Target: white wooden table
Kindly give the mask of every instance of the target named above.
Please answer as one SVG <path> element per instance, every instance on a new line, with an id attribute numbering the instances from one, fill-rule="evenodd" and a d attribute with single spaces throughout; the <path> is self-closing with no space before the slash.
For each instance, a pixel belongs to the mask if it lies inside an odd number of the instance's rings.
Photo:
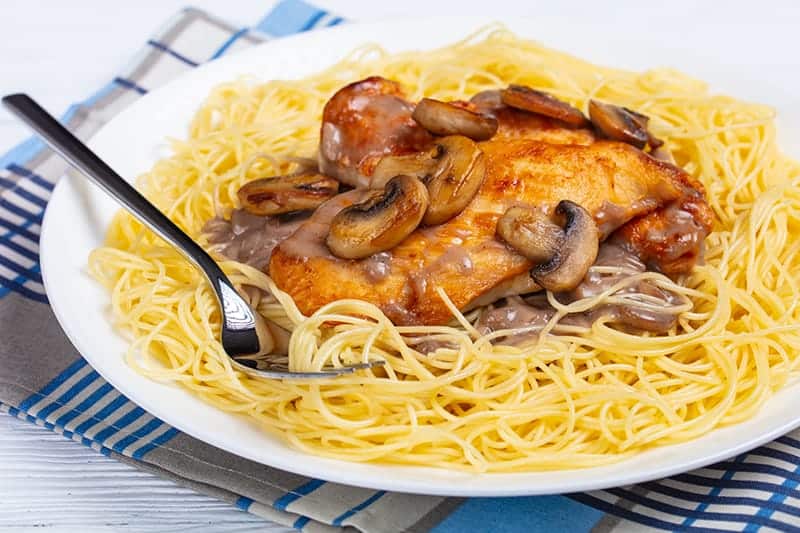
<path id="1" fill-rule="evenodd" d="M 218 501 L 137 470 L 31 424 L 0 414 L 0 530 L 48 529 L 62 531 L 162 531 L 166 530 L 197 531 L 288 531 Z M 58 2 L 39 0 L 5 0 L 0 3 L 0 20 L 4 21 L 0 50 L 0 95 L 24 89 L 59 114 L 71 103 L 85 98 L 123 66 L 157 26 L 182 7 L 190 4 L 224 17 L 239 25 L 254 25 L 269 9 L 273 1 L 231 0 L 160 0 L 156 2 L 115 3 L 89 0 Z M 747 25 L 773 25 L 771 49 L 781 50 L 788 38 L 797 46 L 800 26 L 800 4 L 790 1 L 693 2 L 688 0 L 666 3 L 631 0 L 609 3 L 595 1 L 538 2 L 509 0 L 442 2 L 416 0 L 388 3 L 351 0 L 319 0 L 315 3 L 350 19 L 366 20 L 404 16 L 466 13 L 486 15 L 487 21 L 496 15 L 565 16 L 584 24 L 601 23 L 623 12 L 633 20 L 662 21 L 653 31 L 674 27 L 676 36 L 685 31 L 717 33 L 729 37 L 739 35 L 744 40 L 730 43 L 746 59 Z M 27 131 L 0 109 L 0 154 L 29 135 Z M 719 61 L 735 69 L 736 60 Z"/>

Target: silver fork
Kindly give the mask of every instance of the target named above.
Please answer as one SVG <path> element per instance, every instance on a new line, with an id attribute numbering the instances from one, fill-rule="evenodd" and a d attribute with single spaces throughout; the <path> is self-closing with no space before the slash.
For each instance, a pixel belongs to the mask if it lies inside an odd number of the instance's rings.
<path id="1" fill-rule="evenodd" d="M 317 372 L 293 372 L 288 369 L 284 358 L 258 357 L 258 363 L 252 358 L 236 360 L 240 357 L 258 355 L 263 347 L 272 345 L 271 336 L 261 316 L 252 310 L 246 301 L 240 296 L 219 266 L 208 253 L 170 220 L 86 146 L 26 94 L 12 94 L 2 98 L 3 104 L 14 114 L 29 126 L 57 153 L 117 201 L 140 221 L 177 249 L 207 277 L 218 299 L 222 315 L 221 344 L 230 358 L 234 367 L 250 375 L 267 378 L 327 378 L 374 366 L 384 361 L 376 361 L 339 367 L 327 367 Z M 266 368 L 255 368 L 260 363 Z"/>

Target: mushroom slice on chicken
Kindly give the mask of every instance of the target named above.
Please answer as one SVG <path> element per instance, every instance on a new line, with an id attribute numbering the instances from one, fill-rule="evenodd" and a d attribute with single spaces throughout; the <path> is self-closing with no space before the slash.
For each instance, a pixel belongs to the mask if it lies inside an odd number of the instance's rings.
<path id="1" fill-rule="evenodd" d="M 579 109 L 544 92 L 536 90 L 526 86 L 512 84 L 506 89 L 501 91 L 502 102 L 511 107 L 557 119 L 574 127 L 582 127 L 588 124 L 587 119 Z"/>
<path id="2" fill-rule="evenodd" d="M 258 179 L 247 183 L 239 189 L 237 194 L 242 206 L 247 212 L 257 215 L 274 215 L 298 211 L 314 209 L 338 193 L 339 183 L 335 179 L 313 172 L 307 172 L 299 174 Z"/>
<path id="3" fill-rule="evenodd" d="M 563 218 L 563 222 L 557 225 L 552 216 L 543 209 L 512 207 L 498 220 L 497 229 L 498 235 L 506 242 L 535 264 L 530 271 L 531 276 L 537 284 L 546 289 L 555 292 L 571 290 L 579 285 L 596 259 L 600 240 L 599 230 L 590 213 L 576 203 L 564 199 L 557 204 L 554 212 L 555 218 Z"/>
<path id="4" fill-rule="evenodd" d="M 497 120 L 493 117 L 469 110 L 466 107 L 424 97 L 417 105 L 412 116 L 416 122 L 433 134 L 442 136 L 455 135 L 461 135 L 477 141 L 482 141 L 490 138 L 496 133 L 498 126 Z"/>
<path id="5" fill-rule="evenodd" d="M 426 225 L 435 225 L 443 223 L 461 213 L 478 191 L 484 179 L 485 173 L 485 163 L 483 154 L 476 144 L 466 137 L 458 136 L 450 136 L 440 140 L 437 145 L 440 163 L 434 174 L 425 180 L 430 198 L 430 203 L 423 220 Z"/>
<path id="6" fill-rule="evenodd" d="M 430 201 L 428 209 L 423 220 L 425 225 L 435 225 L 440 224 L 458 215 L 474 197 L 480 187 L 485 175 L 485 163 L 483 154 L 475 142 L 464 136 L 452 135 L 437 140 L 431 148 L 417 154 L 384 157 L 377 163 L 373 176 L 373 185 L 381 184 L 392 177 L 401 174 L 416 176 L 427 185 Z"/>
<path id="7" fill-rule="evenodd" d="M 641 149 L 649 144 L 652 149 L 660 147 L 664 142 L 651 134 L 648 129 L 649 117 L 624 107 L 592 100 L 589 104 L 589 111 L 592 124 L 607 138 L 631 144 Z"/>
<path id="8" fill-rule="evenodd" d="M 420 223 L 428 206 L 428 194 L 424 185 L 416 177 L 400 175 L 390 180 L 382 191 L 376 189 L 363 201 L 345 208 L 336 215 L 331 222 L 326 242 L 332 253 L 337 257 L 349 259 L 359 259 L 393 248 L 415 230 Z"/>
<path id="9" fill-rule="evenodd" d="M 485 115 L 493 116 L 498 122 L 498 130 L 491 140 L 498 138 L 514 139 L 523 138 L 556 144 L 573 144 L 588 145 L 595 141 L 596 137 L 588 122 L 585 127 L 576 128 L 571 126 L 567 127 L 563 121 L 542 114 L 530 112 L 507 105 L 503 101 L 502 90 L 486 90 L 478 93 L 472 97 L 468 103 L 478 112 Z"/>

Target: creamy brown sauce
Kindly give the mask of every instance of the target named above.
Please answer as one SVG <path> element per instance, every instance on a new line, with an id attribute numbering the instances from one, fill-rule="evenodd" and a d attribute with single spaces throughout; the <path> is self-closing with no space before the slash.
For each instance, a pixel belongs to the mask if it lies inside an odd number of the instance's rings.
<path id="1" fill-rule="evenodd" d="M 414 272 L 409 275 L 409 282 L 411 290 L 419 297 L 425 294 L 427 289 L 428 280 L 432 273 L 439 272 L 444 269 L 449 269 L 453 271 L 455 275 L 459 275 L 468 276 L 472 273 L 474 266 L 468 250 L 461 246 L 461 238 L 456 238 L 456 241 L 450 246 L 434 261 L 417 272 Z"/>
<path id="2" fill-rule="evenodd" d="M 593 217 L 598 227 L 602 239 L 604 239 L 614 231 L 628 221 L 630 211 L 626 208 L 610 202 L 604 201 L 600 208 L 594 213 Z"/>
<path id="3" fill-rule="evenodd" d="M 446 249 L 437 261 L 447 264 L 453 265 L 459 273 L 466 276 L 472 273 L 474 265 L 470 256 L 464 248 L 460 244 L 462 243 L 455 243 Z"/>
<path id="4" fill-rule="evenodd" d="M 430 354 L 440 349 L 446 349 L 453 350 L 458 348 L 458 345 L 452 342 L 429 338 L 423 340 L 407 339 L 406 343 L 417 351 L 423 354 Z"/>
<path id="5" fill-rule="evenodd" d="M 528 327 L 533 330 L 500 340 L 505 344 L 517 344 L 534 338 L 555 314 L 555 309 L 548 303 L 544 294 L 539 293 L 525 297 L 508 297 L 483 312 L 475 326 L 484 335 L 501 330 Z M 559 302 L 566 304 L 601 294 L 626 278 L 647 271 L 644 263 L 633 253 L 620 244 L 603 243 L 594 266 L 617 267 L 621 270 L 612 274 L 599 272 L 594 268 L 590 270 L 582 283 L 575 290 L 555 295 Z M 667 310 L 660 312 L 634 305 L 604 304 L 583 313 L 572 313 L 562 318 L 559 323 L 570 326 L 590 327 L 594 321 L 602 317 L 617 325 L 622 329 L 637 332 L 665 333 L 676 324 L 677 315 Z M 666 308 L 683 303 L 683 297 L 663 290 L 653 283 L 645 280 L 619 289 L 615 295 L 646 295 L 657 299 Z"/>
<path id="6" fill-rule="evenodd" d="M 552 307 L 544 305 L 540 306 L 527 302 L 518 296 L 506 297 L 502 304 L 487 310 L 481 315 L 476 325 L 479 332 L 486 334 L 499 330 L 532 327 L 539 329 L 544 328 L 556 312 Z"/>
<path id="7" fill-rule="evenodd" d="M 236 209 L 229 220 L 215 218 L 208 221 L 202 230 L 215 249 L 227 257 L 266 271 L 272 251 L 279 244 L 288 253 L 299 257 L 332 256 L 325 243 L 331 219 L 344 207 L 358 201 L 365 192 L 355 190 L 338 196 L 324 204 L 308 220 L 308 213 L 277 216 L 258 216 Z M 524 332 L 497 339 L 500 344 L 517 345 L 532 341 L 554 316 L 556 310 L 548 303 L 544 293 L 539 292 L 525 296 L 512 295 L 500 298 L 483 312 L 475 325 L 482 335 L 501 330 L 527 328 Z M 582 283 L 572 291 L 556 294 L 556 298 L 564 304 L 599 295 L 629 276 L 647 271 L 646 265 L 622 243 L 606 242 L 601 245 L 594 267 L 618 267 L 618 271 L 611 273 L 599 272 L 597 268 L 590 269 Z M 572 313 L 560 319 L 559 324 L 569 326 L 590 327 L 594 321 L 602 317 L 626 331 L 664 333 L 675 325 L 677 318 L 675 313 L 667 311 L 660 312 L 634 305 L 604 304 L 582 313 Z M 423 295 L 427 287 L 429 273 L 444 268 L 453 269 L 454 275 L 469 276 L 474 268 L 469 253 L 461 244 L 461 238 L 455 238 L 452 244 L 431 264 L 412 275 L 404 291 Z M 641 281 L 618 290 L 615 295 L 629 295 L 634 298 L 644 295 L 657 299 L 665 308 L 683 303 L 683 297 L 663 290 L 651 282 Z M 390 274 L 393 257 L 391 251 L 374 254 L 359 264 L 369 280 L 378 284 Z M 441 348 L 454 349 L 453 345 L 444 341 L 418 338 L 409 344 L 421 353 L 431 353 Z M 678 227 L 674 231 L 680 234 L 694 224 L 691 214 L 676 207 L 669 215 Z M 408 313 L 403 306 L 394 303 L 395 311 Z M 289 332 L 280 332 L 283 346 Z M 391 311 L 391 301 L 384 311 Z M 696 229 L 692 228 L 690 235 L 696 235 Z"/>
<path id="8" fill-rule="evenodd" d="M 630 275 L 646 272 L 646 267 L 639 257 L 619 244 L 609 243 L 602 246 L 595 265 L 619 267 L 623 272 L 612 274 L 603 274 L 591 269 L 584 280 L 576 289 L 558 297 L 560 301 L 567 303 L 581 299 L 596 296 L 609 289 Z M 601 316 L 609 317 L 611 321 L 628 329 L 664 333 L 675 325 L 677 318 L 676 314 L 666 311 L 660 312 L 633 305 L 609 305 L 603 305 L 587 314 L 588 325 Z M 645 295 L 657 299 L 664 308 L 674 306 L 683 303 L 683 297 L 662 289 L 650 281 L 641 281 L 616 291 L 616 295 Z M 575 315 L 572 319 L 580 319 L 584 317 Z"/>
<path id="9" fill-rule="evenodd" d="M 286 239 L 299 228 L 303 221 L 308 217 L 308 213 L 299 213 L 276 216 L 263 216 L 253 215 L 241 209 L 233 210 L 229 220 L 220 217 L 216 217 L 208 221 L 203 228 L 203 233 L 213 249 L 228 258 L 252 266 L 263 271 L 268 264 L 272 253 L 275 247 Z"/>
<path id="10" fill-rule="evenodd" d="M 323 257 L 334 258 L 327 246 L 326 241 L 330 228 L 331 222 L 336 214 L 346 207 L 359 202 L 366 197 L 369 191 L 360 189 L 356 189 L 338 195 L 322 204 L 315 210 L 310 219 L 288 238 L 281 243 L 281 251 L 291 256 L 300 258 Z"/>
<path id="11" fill-rule="evenodd" d="M 368 280 L 374 283 L 377 283 L 383 280 L 390 274 L 391 270 L 392 254 L 389 252 L 379 252 L 363 260 L 362 267 Z"/>
<path id="12" fill-rule="evenodd" d="M 668 261 L 677 259 L 689 251 L 699 249 L 698 264 L 702 264 L 703 243 L 707 234 L 704 228 L 699 225 L 693 214 L 683 209 L 679 202 L 673 202 L 663 209 L 663 213 L 666 223 L 662 226 L 649 228 L 646 234 L 647 241 L 659 243 L 672 243 L 664 248 L 664 259 Z"/>

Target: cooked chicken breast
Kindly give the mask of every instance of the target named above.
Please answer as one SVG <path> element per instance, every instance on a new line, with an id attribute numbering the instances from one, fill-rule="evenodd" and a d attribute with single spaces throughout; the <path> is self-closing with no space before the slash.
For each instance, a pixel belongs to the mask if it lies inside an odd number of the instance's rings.
<path id="1" fill-rule="evenodd" d="M 320 171 L 354 187 L 368 187 L 372 172 L 379 159 L 385 155 L 400 155 L 423 150 L 434 138 L 411 118 L 415 106 L 404 99 L 404 93 L 398 83 L 378 77 L 370 77 L 347 86 L 338 91 L 325 106 L 322 119 L 319 159 Z"/>
<path id="2" fill-rule="evenodd" d="M 507 108 L 490 93 L 483 93 L 466 105 L 496 116 L 500 124 L 497 136 L 479 144 L 487 163 L 484 181 L 475 197 L 458 216 L 440 225 L 418 228 L 393 249 L 363 259 L 351 260 L 334 257 L 324 242 L 332 219 L 342 208 L 361 201 L 368 194 L 361 188 L 341 194 L 323 204 L 298 230 L 273 251 L 268 272 L 280 288 L 291 295 L 302 312 L 310 314 L 329 302 L 347 298 L 361 299 L 377 305 L 396 325 L 443 324 L 453 316 L 435 290 L 440 287 L 460 310 L 507 295 L 530 292 L 539 289 L 527 274 L 533 263 L 496 238 L 497 221 L 510 206 L 530 206 L 551 210 L 562 200 L 571 200 L 591 213 L 604 239 L 622 227 L 614 237 L 629 242 L 649 263 L 668 272 L 684 271 L 693 265 L 712 220 L 700 189 L 681 168 L 655 159 L 628 144 L 596 139 L 590 130 L 565 127 L 555 120 Z M 432 140 L 409 119 L 413 107 L 404 105 L 399 87 L 377 77 L 348 86 L 332 98 L 324 114 L 321 138 L 321 168 L 354 185 L 369 186 L 371 170 L 382 155 L 414 152 Z M 676 220 L 682 221 L 681 231 L 671 231 Z"/>
<path id="3" fill-rule="evenodd" d="M 304 313 L 310 313 L 329 302 L 345 298 L 358 298 L 373 303 L 382 309 L 393 322 L 400 325 L 445 323 L 453 317 L 434 289 L 440 286 L 458 308 L 464 308 L 485 293 L 530 270 L 532 263 L 496 239 L 497 219 L 512 205 L 553 206 L 567 197 L 591 212 L 606 235 L 629 220 L 678 198 L 680 194 L 681 171 L 675 167 L 655 160 L 635 148 L 620 143 L 598 142 L 589 146 L 555 145 L 522 139 L 489 141 L 482 146 L 487 158 L 486 178 L 477 195 L 461 214 L 444 224 L 418 229 L 392 250 L 363 260 L 344 260 L 331 255 L 324 243 L 330 221 L 342 208 L 360 200 L 364 194 L 360 189 L 340 195 L 325 204 L 295 233 L 277 247 L 270 262 L 270 274 L 278 286 L 289 293 Z M 532 283 L 528 286 L 514 287 L 514 291 L 529 292 L 537 288 Z"/>

